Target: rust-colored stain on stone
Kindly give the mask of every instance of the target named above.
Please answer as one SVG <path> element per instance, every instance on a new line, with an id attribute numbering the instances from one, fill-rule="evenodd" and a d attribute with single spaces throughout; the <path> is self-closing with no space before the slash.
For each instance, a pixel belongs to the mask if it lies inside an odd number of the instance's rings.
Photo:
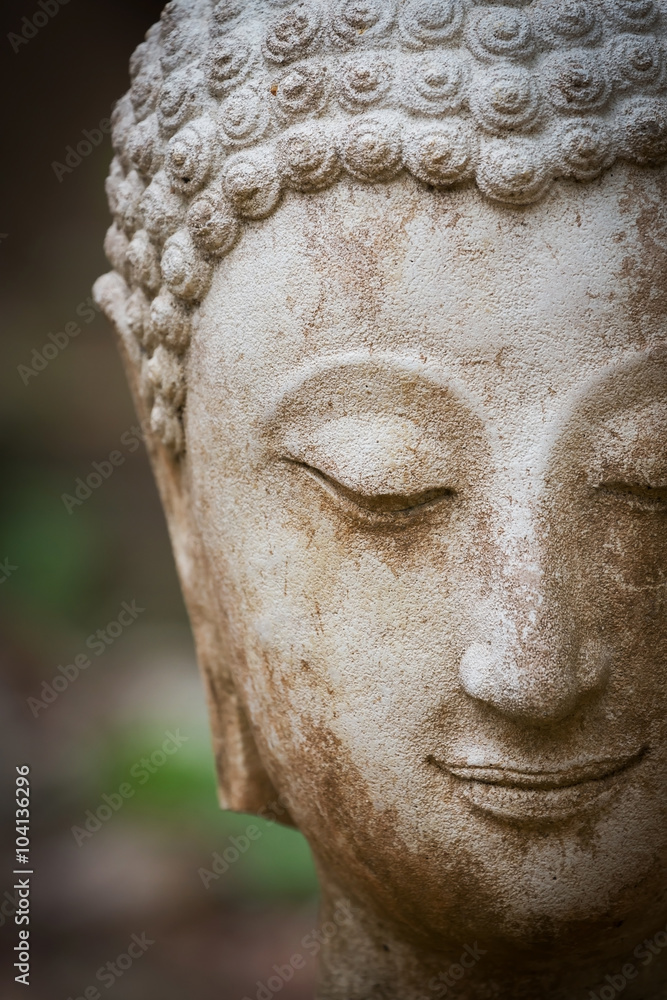
<path id="1" fill-rule="evenodd" d="M 223 805 L 292 823 L 307 836 L 322 878 L 323 922 L 335 928 L 321 954 L 321 1000 L 416 1000 L 447 995 L 463 1000 L 661 999 L 667 982 L 667 223 L 664 16 L 653 0 L 565 5 L 548 1 L 511 6 L 404 0 L 206 3 L 176 0 L 133 61 L 133 89 L 116 114 L 116 153 L 108 190 L 116 221 L 105 244 L 116 273 L 97 284 L 97 296 L 116 325 L 160 486 L 207 689 Z"/>

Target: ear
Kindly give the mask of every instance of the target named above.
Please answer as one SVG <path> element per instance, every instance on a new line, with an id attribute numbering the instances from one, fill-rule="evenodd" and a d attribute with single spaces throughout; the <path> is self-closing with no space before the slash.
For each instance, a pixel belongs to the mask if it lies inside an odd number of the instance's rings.
<path id="1" fill-rule="evenodd" d="M 193 630 L 199 665 L 206 687 L 218 779 L 219 799 L 222 808 L 247 813 L 271 812 L 275 816 L 278 795 L 261 761 L 246 711 L 234 683 L 230 667 L 232 659 L 226 628 L 211 590 L 211 578 L 199 532 L 193 517 L 188 489 L 187 456 L 176 458 L 151 430 L 150 416 L 141 387 L 142 350 L 129 326 L 126 305 L 130 292 L 123 278 L 114 271 L 98 279 L 94 288 L 95 299 L 112 324 L 118 336 L 121 353 L 164 509 L 183 593 Z"/>

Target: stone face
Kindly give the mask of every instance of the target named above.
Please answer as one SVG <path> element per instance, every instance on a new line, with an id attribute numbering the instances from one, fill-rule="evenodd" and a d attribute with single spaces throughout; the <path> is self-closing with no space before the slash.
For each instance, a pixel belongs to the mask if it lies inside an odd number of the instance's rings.
<path id="1" fill-rule="evenodd" d="M 202 301 L 211 280 L 210 260 L 229 253 L 247 224 L 273 213 L 286 190 L 309 192 L 330 187 L 344 174 L 366 183 L 384 182 L 406 172 L 438 191 L 473 181 L 488 199 L 511 205 L 533 204 L 543 198 L 558 177 L 592 181 L 619 159 L 646 165 L 663 163 L 667 155 L 665 12 L 656 0 L 573 0 L 510 5 L 462 3 L 458 0 L 347 2 L 316 0 L 211 4 L 209 0 L 171 3 L 131 60 L 132 87 L 113 115 L 116 156 L 107 185 L 115 221 L 107 241 L 108 257 L 117 271 L 155 296 L 162 289 L 190 304 Z M 152 398 L 154 429 L 177 455 L 184 445 L 179 413 L 159 395 Z"/>
<path id="2" fill-rule="evenodd" d="M 580 998 L 622 993 L 630 1000 L 664 997 L 667 912 L 667 634 L 666 623 L 667 521 L 666 174 L 657 162 L 664 152 L 663 11 L 646 0 L 477 6 L 407 2 L 170 4 L 136 58 L 130 104 L 120 102 L 110 196 L 116 222 L 107 243 L 116 273 L 99 280 L 96 293 L 119 333 L 139 411 L 143 414 L 208 691 L 223 805 L 262 813 L 279 799 L 312 846 L 323 884 L 322 998 Z M 158 109 L 158 128 L 144 126 L 153 99 Z"/>

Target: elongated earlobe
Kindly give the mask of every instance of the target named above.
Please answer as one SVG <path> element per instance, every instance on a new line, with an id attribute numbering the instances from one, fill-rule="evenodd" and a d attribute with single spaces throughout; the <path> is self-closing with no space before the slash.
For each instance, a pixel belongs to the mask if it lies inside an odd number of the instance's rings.
<path id="1" fill-rule="evenodd" d="M 183 593 L 193 630 L 198 661 L 206 689 L 218 781 L 220 807 L 238 812 L 267 814 L 287 825 L 293 825 L 287 810 L 274 808 L 279 796 L 261 761 L 248 717 L 235 685 L 230 668 L 232 658 L 218 606 L 207 584 L 210 576 L 194 519 L 187 489 L 187 459 L 178 458 L 161 435 L 152 429 L 145 392 L 141 384 L 142 374 L 140 360 L 134 350 L 135 341 L 128 324 L 126 286 L 118 275 L 110 273 L 97 281 L 94 296 L 116 331 L 124 364 L 164 508 Z"/>
<path id="2" fill-rule="evenodd" d="M 206 688 L 218 783 L 218 792 L 221 808 L 246 813 L 268 814 L 287 825 L 293 825 L 288 813 L 283 810 L 276 811 L 275 804 L 279 796 L 262 763 L 247 713 L 235 685 L 230 668 L 231 654 L 223 630 L 212 612 L 213 605 L 204 606 L 201 600 L 201 574 L 197 574 L 197 596 L 184 581 L 183 588 L 194 633 L 198 662 Z"/>

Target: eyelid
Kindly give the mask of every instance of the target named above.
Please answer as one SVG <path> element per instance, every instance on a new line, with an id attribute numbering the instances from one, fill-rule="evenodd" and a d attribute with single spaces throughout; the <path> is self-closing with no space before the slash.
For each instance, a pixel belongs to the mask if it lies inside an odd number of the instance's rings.
<path id="1" fill-rule="evenodd" d="M 339 502 L 349 510 L 369 521 L 377 523 L 391 523 L 411 518 L 434 507 L 439 501 L 455 496 L 455 492 L 452 488 L 436 487 L 413 494 L 387 493 L 369 494 L 358 492 L 343 485 L 333 477 L 304 462 L 292 459 L 286 459 L 290 464 L 303 470 Z"/>

